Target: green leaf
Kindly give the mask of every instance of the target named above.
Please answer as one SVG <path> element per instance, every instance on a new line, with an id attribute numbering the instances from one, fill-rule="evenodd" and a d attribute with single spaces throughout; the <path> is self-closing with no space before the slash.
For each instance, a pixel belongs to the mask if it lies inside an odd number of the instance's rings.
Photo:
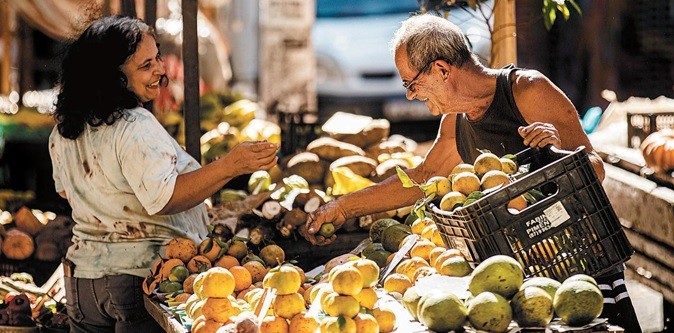
<path id="1" fill-rule="evenodd" d="M 578 14 L 582 16 L 582 11 L 580 7 L 576 2 L 575 0 L 567 0 L 566 2 L 571 4 L 574 9 L 576 10 Z"/>
<path id="2" fill-rule="evenodd" d="M 346 326 L 346 320 L 343 315 L 342 317 L 341 314 L 337 319 L 338 326 L 340 329 L 340 330 Z"/>
<path id="3" fill-rule="evenodd" d="M 565 4 L 563 5 L 558 5 L 557 8 L 562 14 L 565 20 L 565 21 L 569 19 L 570 15 L 570 12 L 567 6 Z"/>
<path id="4" fill-rule="evenodd" d="M 517 163 L 517 159 L 516 155 L 512 154 L 506 154 L 501 157 L 504 158 L 505 158 L 513 161 Z"/>
<path id="5" fill-rule="evenodd" d="M 398 177 L 401 181 L 404 188 L 410 188 L 415 186 L 416 185 L 404 171 L 398 166 L 396 166 L 396 172 Z"/>
<path id="6" fill-rule="evenodd" d="M 545 26 L 547 30 L 550 30 L 556 18 L 556 14 L 555 10 L 551 10 L 545 15 L 544 16 L 544 20 Z"/>

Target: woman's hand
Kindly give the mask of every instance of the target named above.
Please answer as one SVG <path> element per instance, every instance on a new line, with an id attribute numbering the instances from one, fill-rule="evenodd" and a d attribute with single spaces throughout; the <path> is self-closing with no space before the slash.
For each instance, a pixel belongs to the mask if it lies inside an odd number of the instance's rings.
<path id="1" fill-rule="evenodd" d="M 231 172 L 235 175 L 249 174 L 261 170 L 268 170 L 277 164 L 278 159 L 276 155 L 280 145 L 264 141 L 246 141 L 237 145 L 229 152 L 223 158 L 230 168 Z"/>
<path id="2" fill-rule="evenodd" d="M 335 230 L 340 229 L 346 220 L 346 214 L 340 206 L 336 199 L 320 207 L 309 215 L 306 224 L 300 226 L 298 230 L 301 236 L 302 236 L 313 245 L 317 245 L 321 246 L 330 244 L 336 239 L 336 235 L 334 234 L 327 238 L 318 233 L 322 225 L 326 223 L 333 223 Z"/>
<path id="3" fill-rule="evenodd" d="M 548 145 L 552 145 L 558 148 L 561 148 L 561 140 L 558 131 L 555 126 L 549 123 L 535 122 L 527 126 L 518 127 L 518 132 L 524 138 L 523 142 L 525 146 L 529 146 L 533 148 L 542 148 Z"/>

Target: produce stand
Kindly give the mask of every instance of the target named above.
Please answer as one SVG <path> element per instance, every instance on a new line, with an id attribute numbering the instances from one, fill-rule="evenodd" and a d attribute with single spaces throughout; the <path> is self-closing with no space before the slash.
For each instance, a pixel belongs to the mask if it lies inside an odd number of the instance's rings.
<path id="1" fill-rule="evenodd" d="M 175 317 L 175 316 L 167 311 L 164 307 L 154 300 L 150 299 L 146 294 L 144 297 L 144 303 L 145 307 L 148 312 L 167 333 L 185 333 L 189 332 Z"/>

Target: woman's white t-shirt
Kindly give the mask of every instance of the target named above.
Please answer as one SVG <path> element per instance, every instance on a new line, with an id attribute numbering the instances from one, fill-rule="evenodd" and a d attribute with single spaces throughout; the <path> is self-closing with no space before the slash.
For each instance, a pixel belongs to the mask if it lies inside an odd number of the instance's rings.
<path id="1" fill-rule="evenodd" d="M 178 236 L 190 238 L 197 242 L 207 236 L 208 217 L 204 203 L 175 215 L 156 215 L 168 202 L 172 195 L 177 176 L 200 168 L 200 164 L 182 149 L 148 110 L 141 107 L 124 111 L 125 115 L 113 124 L 94 127 L 87 125 L 77 139 L 73 140 L 62 137 L 55 127 L 50 136 L 49 145 L 56 191 L 66 193 L 75 223 L 73 242 L 67 253 L 67 258 L 76 265 L 75 276 L 81 278 L 99 278 L 106 275 L 127 274 L 144 277 L 149 274 L 149 268 L 154 260 L 163 254 L 163 247 L 171 239 Z"/>

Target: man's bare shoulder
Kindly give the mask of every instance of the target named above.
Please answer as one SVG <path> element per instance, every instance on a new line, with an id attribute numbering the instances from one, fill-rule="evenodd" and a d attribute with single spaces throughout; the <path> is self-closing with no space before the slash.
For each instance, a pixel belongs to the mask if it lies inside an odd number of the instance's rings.
<path id="1" fill-rule="evenodd" d="M 514 72 L 511 78 L 513 81 L 513 87 L 518 90 L 523 91 L 528 91 L 526 90 L 541 88 L 550 84 L 550 80 L 546 76 L 540 72 L 536 70 L 530 69 L 522 69 Z"/>

